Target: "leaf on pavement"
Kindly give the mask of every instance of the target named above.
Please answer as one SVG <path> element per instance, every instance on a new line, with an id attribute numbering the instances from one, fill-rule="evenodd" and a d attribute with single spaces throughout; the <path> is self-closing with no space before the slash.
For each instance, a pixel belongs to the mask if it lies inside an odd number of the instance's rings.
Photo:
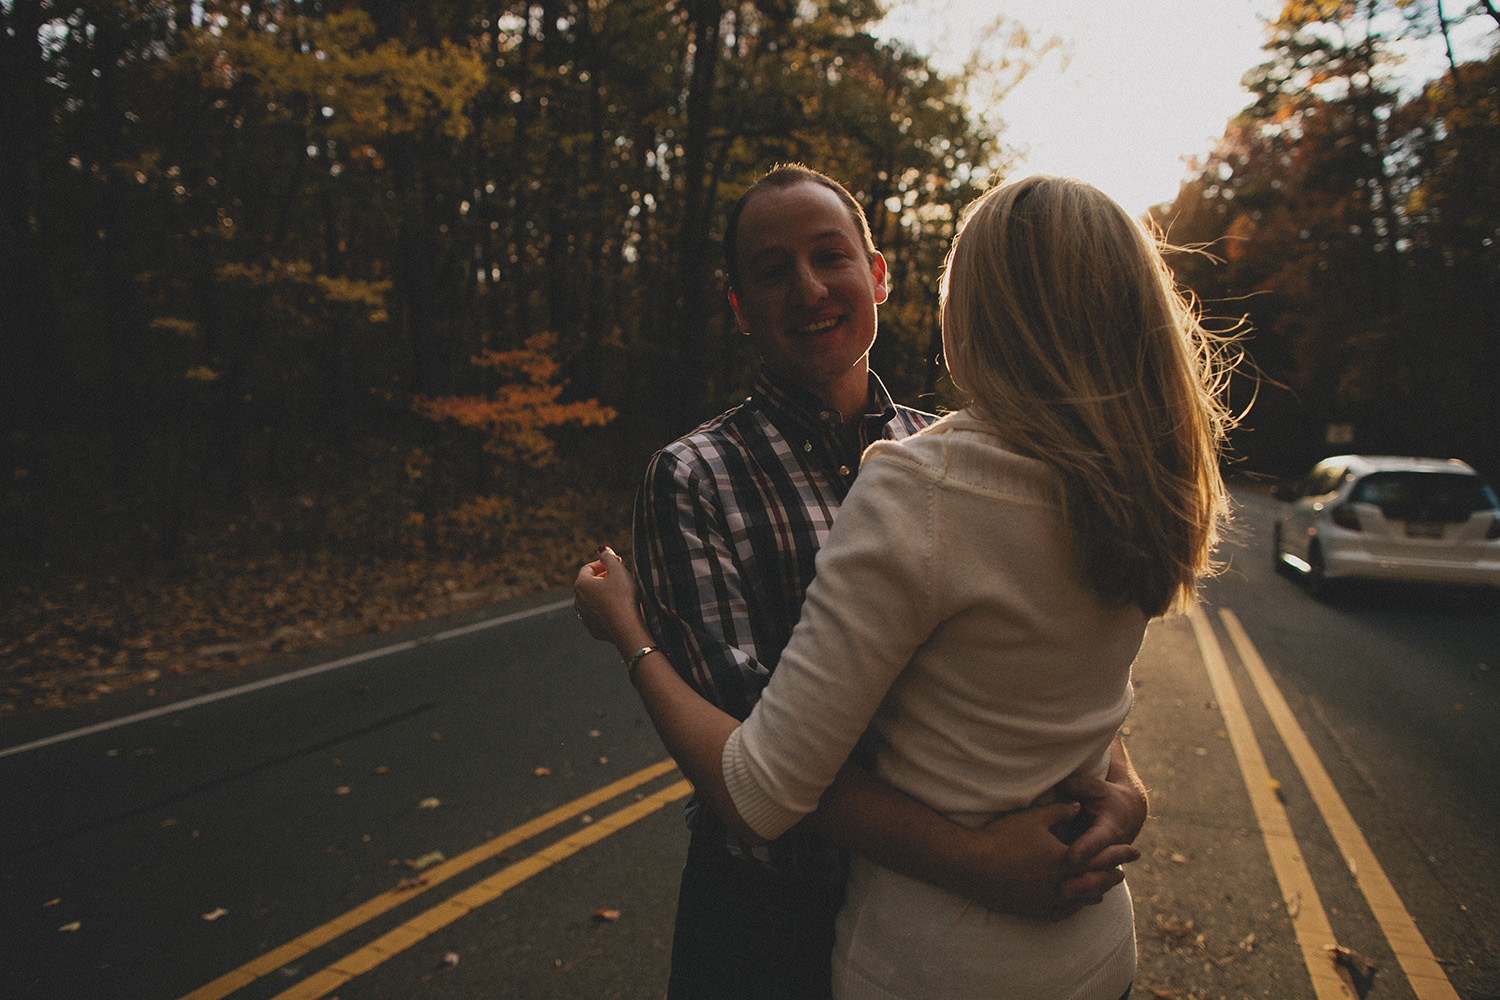
<path id="1" fill-rule="evenodd" d="M 444 964 L 451 967 L 459 964 L 460 958 L 458 954 L 451 951 L 445 954 L 443 961 Z"/>
<path id="2" fill-rule="evenodd" d="M 81 927 L 81 921 L 73 921 L 58 928 L 59 932 L 77 932 Z"/>
<path id="3" fill-rule="evenodd" d="M 1335 964 L 1348 970 L 1359 995 L 1363 997 L 1368 990 L 1378 969 L 1377 965 L 1364 955 L 1347 947 L 1333 945 L 1328 947 Z"/>
<path id="4" fill-rule="evenodd" d="M 549 768 L 542 766 L 538 766 L 533 771 L 533 775 L 539 777 L 550 776 L 552 772 Z"/>
<path id="5" fill-rule="evenodd" d="M 411 876 L 400 879 L 393 888 L 396 891 L 406 891 L 418 888 L 427 885 L 429 880 L 426 876 Z"/>
<path id="6" fill-rule="evenodd" d="M 220 907 L 202 915 L 202 920 L 211 922 L 215 921 L 229 913 L 227 909 Z"/>
<path id="7" fill-rule="evenodd" d="M 442 862 L 446 859 L 444 854 L 440 851 L 432 851 L 413 860 L 405 862 L 407 866 L 417 871 L 421 871 L 431 866 Z"/>
<path id="8" fill-rule="evenodd" d="M 334 794 L 338 795 L 348 795 L 352 790 L 350 786 L 345 785 L 336 787 Z"/>
<path id="9" fill-rule="evenodd" d="M 617 909 L 601 909 L 592 910 L 591 916 L 596 920 L 603 922 L 611 922 L 618 921 L 621 915 L 621 911 Z"/>
<path id="10" fill-rule="evenodd" d="M 435 797 L 426 797 L 418 803 L 418 809 L 437 809 L 441 804 L 440 800 Z"/>

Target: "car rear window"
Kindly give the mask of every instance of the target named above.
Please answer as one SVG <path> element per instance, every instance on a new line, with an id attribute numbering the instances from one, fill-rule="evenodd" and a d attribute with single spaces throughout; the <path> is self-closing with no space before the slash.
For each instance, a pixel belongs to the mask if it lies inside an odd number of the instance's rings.
<path id="1" fill-rule="evenodd" d="M 1387 518 L 1409 521 L 1453 522 L 1466 520 L 1475 511 L 1494 510 L 1497 505 L 1494 493 L 1477 476 L 1460 474 L 1416 472 L 1376 472 L 1364 477 L 1354 488 L 1350 495 L 1350 500 L 1377 505 Z"/>

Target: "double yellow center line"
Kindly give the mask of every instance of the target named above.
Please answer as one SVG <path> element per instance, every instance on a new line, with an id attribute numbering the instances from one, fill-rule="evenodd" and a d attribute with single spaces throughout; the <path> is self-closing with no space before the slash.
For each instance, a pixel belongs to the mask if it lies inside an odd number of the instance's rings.
<path id="1" fill-rule="evenodd" d="M 274 1000 L 316 1000 L 376 966 L 547 868 L 691 793 L 690 783 L 680 780 L 573 833 L 530 856 L 503 869 L 416 916 L 279 994 Z M 457 857 L 424 871 L 425 884 L 413 889 L 392 889 L 185 995 L 181 1000 L 219 1000 L 464 872 L 599 805 L 635 789 L 675 769 L 675 764 L 667 759 L 548 812 Z"/>
<path id="2" fill-rule="evenodd" d="M 1395 890 L 1237 617 L 1227 608 L 1218 612 L 1240 661 L 1332 835 L 1418 1000 L 1459 1000 L 1458 996 Z M 1357 995 L 1331 957 L 1337 942 L 1284 807 L 1274 793 L 1270 772 L 1209 618 L 1199 606 L 1189 609 L 1189 618 L 1260 829 L 1318 1000 L 1343 1000 Z"/>

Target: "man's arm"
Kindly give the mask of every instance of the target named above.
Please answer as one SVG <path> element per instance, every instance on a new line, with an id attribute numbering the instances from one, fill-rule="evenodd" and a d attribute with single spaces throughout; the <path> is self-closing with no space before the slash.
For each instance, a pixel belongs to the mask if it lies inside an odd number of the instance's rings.
<path id="1" fill-rule="evenodd" d="M 996 912 L 1058 920 L 1098 901 L 1124 877 L 1118 866 L 1135 860 L 1141 855 L 1131 844 L 1146 816 L 1145 790 L 1116 736 L 1107 779 L 1068 779 L 1063 792 L 1077 784 L 1090 797 L 1009 813 L 976 830 L 955 824 L 916 800 L 879 781 L 854 762 L 847 763 L 805 823 L 830 840 L 883 866 L 967 898 Z M 1091 823 L 1070 849 L 1052 831 L 1082 813 Z"/>

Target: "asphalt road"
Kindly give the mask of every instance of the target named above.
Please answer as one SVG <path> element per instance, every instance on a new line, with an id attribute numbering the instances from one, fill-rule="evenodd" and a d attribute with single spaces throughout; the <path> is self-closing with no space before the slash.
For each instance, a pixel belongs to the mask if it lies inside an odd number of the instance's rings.
<path id="1" fill-rule="evenodd" d="M 90 712 L 5 720 L 0 740 L 0 998 L 467 998 L 662 997 L 677 876 L 685 846 L 681 785 L 609 650 L 582 634 L 562 594 L 546 594 L 416 632 L 257 668 L 214 692 L 119 696 Z M 1316 602 L 1270 568 L 1269 529 L 1273 500 L 1245 494 L 1225 576 L 1208 586 L 1202 611 L 1153 623 L 1140 662 L 1127 743 L 1152 792 L 1153 816 L 1139 842 L 1147 856 L 1130 869 L 1141 957 L 1136 996 L 1319 998 L 1347 991 L 1325 945 L 1350 947 L 1376 966 L 1368 998 L 1500 998 L 1500 785 L 1493 773 L 1500 756 L 1500 617 L 1451 593 L 1392 588 L 1355 590 L 1333 605 Z"/>

